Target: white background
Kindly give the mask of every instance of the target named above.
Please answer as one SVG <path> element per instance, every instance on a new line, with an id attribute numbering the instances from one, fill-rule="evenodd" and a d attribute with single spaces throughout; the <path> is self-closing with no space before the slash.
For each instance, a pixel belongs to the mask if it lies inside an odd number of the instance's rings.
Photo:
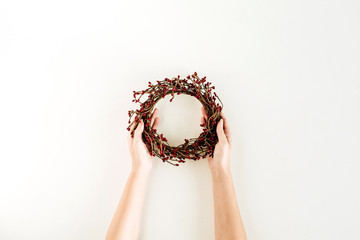
<path id="1" fill-rule="evenodd" d="M 132 103 L 132 91 L 145 89 L 148 82 L 196 73 L 212 82 L 222 100 L 233 131 L 232 171 L 239 205 L 250 240 L 360 239 L 359 227 L 360 115 L 360 51 L 359 2 L 354 0 L 336 1 L 307 0 L 303 1 L 81 1 L 18 1 L 2 0 L 0 4 L 0 231 L 0 240 L 25 239 L 103 239 L 123 190 L 131 167 L 126 139 L 127 111 L 139 107 Z M 149 182 L 141 228 L 141 239 L 214 239 L 211 179 L 206 160 L 188 163 L 176 168 L 154 158 L 154 167 Z M 190 97 L 179 96 L 171 103 L 164 100 L 158 104 L 161 118 L 160 130 L 173 142 L 181 142 L 186 137 L 196 137 L 200 130 L 200 103 Z"/>

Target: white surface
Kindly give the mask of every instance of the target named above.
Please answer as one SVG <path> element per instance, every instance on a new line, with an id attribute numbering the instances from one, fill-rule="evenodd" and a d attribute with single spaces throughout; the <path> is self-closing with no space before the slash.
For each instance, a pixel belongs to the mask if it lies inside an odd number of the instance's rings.
<path id="1" fill-rule="evenodd" d="M 358 1 L 155 1 L 5 1 L 0 2 L 0 110 L 0 240 L 27 239 L 103 239 L 120 197 L 130 169 L 130 163 L 126 140 L 127 111 L 137 106 L 131 103 L 132 91 L 145 89 L 147 82 L 179 75 L 185 76 L 195 71 L 214 83 L 217 92 L 224 102 L 224 110 L 230 120 L 234 138 L 232 169 L 239 204 L 249 237 L 253 240 L 359 239 L 359 205 L 360 117 L 359 112 L 360 94 L 360 36 L 359 19 L 360 5 Z M 211 181 L 206 160 L 187 164 L 176 168 L 155 159 L 145 204 L 141 239 L 214 239 Z M 172 103 L 161 101 L 161 128 L 176 141 L 199 130 L 200 109 L 188 99 L 181 98 Z"/>

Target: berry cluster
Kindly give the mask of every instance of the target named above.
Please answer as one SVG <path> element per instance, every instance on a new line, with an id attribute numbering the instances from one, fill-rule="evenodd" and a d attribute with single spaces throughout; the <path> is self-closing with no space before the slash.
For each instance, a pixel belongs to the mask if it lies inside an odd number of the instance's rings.
<path id="1" fill-rule="evenodd" d="M 144 122 L 144 129 L 142 138 L 151 155 L 159 157 L 163 162 L 167 162 L 178 167 L 179 163 L 184 163 L 186 159 L 197 160 L 204 158 L 208 155 L 213 156 L 214 149 L 218 139 L 216 133 L 216 127 L 218 122 L 221 118 L 220 114 L 223 107 L 223 105 L 217 94 L 212 91 L 216 88 L 206 81 L 206 77 L 200 78 L 195 71 L 191 76 L 189 74 L 185 79 L 180 79 L 180 75 L 171 79 L 167 78 L 154 84 L 148 81 L 148 88 L 141 91 L 133 91 L 134 103 L 140 103 L 140 109 L 128 111 L 129 119 L 129 126 L 126 130 L 130 131 L 130 127 L 134 122 L 136 128 L 142 118 Z M 161 134 L 157 133 L 157 129 L 152 129 L 150 125 L 151 114 L 157 102 L 169 94 L 171 95 L 170 103 L 173 100 L 175 95 L 186 94 L 194 97 L 198 99 L 204 107 L 207 114 L 207 118 L 204 123 L 199 125 L 203 128 L 203 132 L 196 138 L 185 139 L 184 143 L 175 147 L 169 145 L 166 138 Z M 148 98 L 144 101 L 139 100 L 146 94 Z M 216 98 L 220 101 L 221 105 L 216 102 Z M 134 115 L 135 117 L 132 122 L 131 120 Z M 131 136 L 135 133 L 133 129 Z"/>

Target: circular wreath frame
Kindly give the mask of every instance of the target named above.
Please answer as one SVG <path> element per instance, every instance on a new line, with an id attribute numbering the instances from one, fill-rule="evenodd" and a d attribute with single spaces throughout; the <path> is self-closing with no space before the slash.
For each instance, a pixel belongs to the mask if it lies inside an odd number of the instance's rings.
<path id="1" fill-rule="evenodd" d="M 220 114 L 223 107 L 221 100 L 214 90 L 216 86 L 210 86 L 211 82 L 206 82 L 206 77 L 200 78 L 195 71 L 191 76 L 189 74 L 185 79 L 180 79 L 180 75 L 171 79 L 167 78 L 154 84 L 148 81 L 148 88 L 141 91 L 133 91 L 133 102 L 140 103 L 140 109 L 132 110 L 128 111 L 130 125 L 126 129 L 131 132 L 133 138 L 134 130 L 142 118 L 144 122 L 144 129 L 142 138 L 151 156 L 157 156 L 164 161 L 179 167 L 179 163 L 185 163 L 185 159 L 194 160 L 198 160 L 207 156 L 213 156 L 215 145 L 218 141 L 216 130 L 217 124 L 221 118 Z M 150 121 L 153 110 L 157 102 L 169 94 L 173 95 L 170 102 L 174 99 L 175 95 L 186 94 L 197 98 L 204 107 L 207 117 L 204 123 L 199 125 L 204 129 L 198 138 L 193 138 L 185 139 L 185 142 L 175 147 L 169 145 L 166 138 L 161 134 L 157 133 L 156 129 L 151 128 Z M 146 94 L 148 94 L 147 100 L 140 102 L 140 98 Z M 135 125 L 132 131 L 130 127 L 133 123 Z M 134 115 L 135 118 L 132 122 L 131 120 Z M 216 98 L 221 103 L 216 102 Z"/>

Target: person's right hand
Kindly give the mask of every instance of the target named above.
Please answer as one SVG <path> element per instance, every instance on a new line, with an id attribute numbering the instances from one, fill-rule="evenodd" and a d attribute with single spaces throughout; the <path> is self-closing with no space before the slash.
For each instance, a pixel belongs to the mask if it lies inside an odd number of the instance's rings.
<path id="1" fill-rule="evenodd" d="M 230 129 L 228 121 L 223 112 L 221 112 L 221 117 L 222 119 L 218 122 L 216 131 L 217 133 L 218 138 L 218 142 L 215 146 L 213 157 L 208 156 L 208 160 L 209 166 L 211 171 L 217 170 L 219 169 L 227 171 L 230 171 L 230 161 L 231 147 L 232 141 Z M 207 119 L 207 115 L 205 110 L 203 106 L 201 107 L 202 115 L 201 122 L 203 125 Z"/>

